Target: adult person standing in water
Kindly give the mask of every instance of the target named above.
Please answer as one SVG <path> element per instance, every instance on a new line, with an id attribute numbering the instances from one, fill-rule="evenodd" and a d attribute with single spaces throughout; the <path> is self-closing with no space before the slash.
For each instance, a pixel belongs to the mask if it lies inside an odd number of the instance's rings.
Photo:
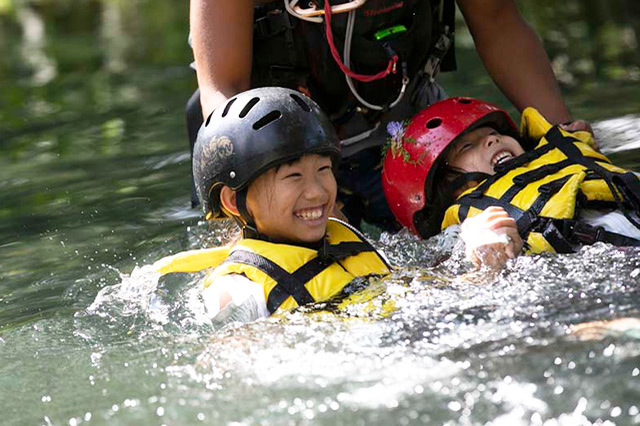
<path id="1" fill-rule="evenodd" d="M 455 0 L 349 0 L 325 2 L 314 0 L 298 4 L 298 0 L 192 0 L 190 4 L 191 39 L 196 65 L 199 89 L 190 100 L 187 109 L 187 120 L 192 146 L 202 119 L 232 96 L 251 87 L 276 86 L 290 87 L 308 94 L 328 113 L 341 140 L 343 159 L 338 172 L 339 198 L 344 205 L 343 212 L 356 227 L 362 220 L 385 229 L 394 229 L 396 222 L 385 201 L 380 180 L 381 147 L 386 139 L 386 125 L 388 121 L 407 119 L 430 104 L 447 96 L 433 80 L 439 70 L 454 70 L 453 39 Z M 563 101 L 548 59 L 539 39 L 520 14 L 514 0 L 456 0 L 471 33 L 479 55 L 492 78 L 508 99 L 520 110 L 533 105 L 554 123 L 569 122 L 572 118 Z"/>

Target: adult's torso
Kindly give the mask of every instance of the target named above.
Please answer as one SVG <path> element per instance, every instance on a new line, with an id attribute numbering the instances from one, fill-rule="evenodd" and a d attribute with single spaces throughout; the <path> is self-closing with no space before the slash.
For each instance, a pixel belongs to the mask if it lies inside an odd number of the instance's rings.
<path id="1" fill-rule="evenodd" d="M 277 85 L 299 89 L 307 89 L 324 110 L 330 114 L 339 114 L 350 104 L 355 103 L 346 83 L 344 74 L 331 55 L 325 32 L 324 23 L 307 22 L 287 14 L 282 0 L 269 1 L 256 1 L 252 79 L 252 86 Z M 368 83 L 356 83 L 357 90 L 369 103 L 385 105 L 395 98 L 401 85 L 402 73 L 402 62 L 406 63 L 409 76 L 414 78 L 426 59 L 434 37 L 433 12 L 431 0 L 369 0 L 355 12 L 356 16 L 351 45 L 350 66 L 358 74 L 374 74 L 384 69 L 389 61 L 389 48 L 400 57 L 396 72 L 380 80 Z M 348 14 L 333 14 L 331 26 L 334 38 L 334 44 L 342 60 Z M 375 33 L 400 25 L 407 29 L 398 35 L 381 41 L 376 40 Z M 345 1 L 331 1 L 332 6 Z"/>

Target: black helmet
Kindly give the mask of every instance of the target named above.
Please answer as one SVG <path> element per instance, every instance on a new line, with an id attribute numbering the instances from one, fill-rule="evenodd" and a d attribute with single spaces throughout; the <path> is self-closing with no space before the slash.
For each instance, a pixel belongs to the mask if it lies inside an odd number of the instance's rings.
<path id="1" fill-rule="evenodd" d="M 222 186 L 226 185 L 237 191 L 245 189 L 250 182 L 268 169 L 312 153 L 331 155 L 335 167 L 338 163 L 340 149 L 339 140 L 331 123 L 316 103 L 301 93 L 290 89 L 275 87 L 264 87 L 243 92 L 230 99 L 211 113 L 199 131 L 193 153 L 193 173 L 197 193 L 207 219 L 224 218 L 220 206 L 219 192 Z"/>

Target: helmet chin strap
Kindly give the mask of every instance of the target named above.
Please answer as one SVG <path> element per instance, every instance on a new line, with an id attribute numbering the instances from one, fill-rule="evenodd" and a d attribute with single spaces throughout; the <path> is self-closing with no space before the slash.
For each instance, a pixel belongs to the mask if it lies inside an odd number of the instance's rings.
<path id="1" fill-rule="evenodd" d="M 465 187 L 468 182 L 480 182 L 490 177 L 489 174 L 481 172 L 468 172 L 462 174 L 451 181 L 447 187 L 446 193 L 450 195 L 443 197 L 437 197 L 428 201 L 423 209 L 415 213 L 413 220 L 415 227 L 420 235 L 424 238 L 428 238 L 440 232 L 440 227 L 445 211 L 452 203 L 456 198 L 453 194 Z"/>
<path id="2" fill-rule="evenodd" d="M 455 178 L 449 185 L 447 193 L 453 194 L 465 186 L 468 182 L 474 182 L 478 183 L 492 176 L 483 172 L 467 172 Z"/>
<path id="3" fill-rule="evenodd" d="M 256 225 L 247 208 L 246 200 L 247 196 L 247 188 L 246 188 L 236 192 L 236 206 L 240 215 L 240 219 L 234 216 L 234 218 L 242 230 L 243 238 L 260 239 L 266 240 L 267 238 L 259 233 Z"/>

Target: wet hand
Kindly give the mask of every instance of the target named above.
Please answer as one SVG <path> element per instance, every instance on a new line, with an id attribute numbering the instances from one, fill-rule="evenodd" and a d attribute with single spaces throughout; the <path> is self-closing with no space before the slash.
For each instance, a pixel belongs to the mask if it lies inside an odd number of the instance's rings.
<path id="1" fill-rule="evenodd" d="M 522 251 L 523 243 L 518 231 L 515 220 L 509 216 L 503 208 L 495 206 L 491 206 L 481 213 L 464 221 L 461 226 L 461 237 L 465 243 L 467 259 L 478 267 L 485 266 L 496 269 L 501 268 L 509 258 L 514 258 Z"/>
<path id="2" fill-rule="evenodd" d="M 560 124 L 560 127 L 567 131 L 586 131 L 594 135 L 594 132 L 589 122 L 582 120 L 576 120 L 566 123 Z"/>

